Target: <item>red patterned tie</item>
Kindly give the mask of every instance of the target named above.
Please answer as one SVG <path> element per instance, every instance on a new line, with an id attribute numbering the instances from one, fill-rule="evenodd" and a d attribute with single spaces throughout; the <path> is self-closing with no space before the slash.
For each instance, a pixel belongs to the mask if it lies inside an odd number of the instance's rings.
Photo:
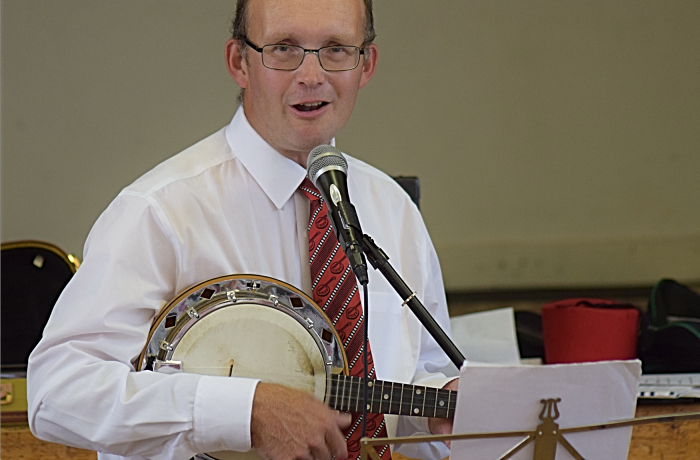
<path id="1" fill-rule="evenodd" d="M 349 262 L 339 243 L 330 223 L 327 207 L 321 195 L 309 179 L 305 178 L 300 188 L 310 200 L 309 247 L 311 279 L 314 301 L 322 308 L 333 323 L 343 343 L 349 363 L 350 376 L 363 377 L 363 358 L 362 353 L 364 316 L 356 278 L 349 266 Z M 359 458 L 362 420 L 361 413 L 352 412 L 353 420 L 349 429 L 345 432 L 349 458 L 354 459 Z M 367 433 L 372 437 L 387 437 L 384 416 L 380 414 L 367 414 Z M 368 343 L 368 375 L 370 379 L 375 379 L 371 348 Z M 391 458 L 388 446 L 383 446 L 378 452 L 383 460 L 387 460 Z"/>

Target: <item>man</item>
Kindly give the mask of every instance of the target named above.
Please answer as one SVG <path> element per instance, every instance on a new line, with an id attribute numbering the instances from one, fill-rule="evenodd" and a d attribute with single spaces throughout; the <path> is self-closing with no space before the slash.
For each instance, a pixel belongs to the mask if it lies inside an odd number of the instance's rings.
<path id="1" fill-rule="evenodd" d="M 233 38 L 225 44 L 228 71 L 243 90 L 243 102 L 230 125 L 162 164 L 122 191 L 97 221 L 86 242 L 84 263 L 57 303 L 42 340 L 30 358 L 28 377 L 30 427 L 40 438 L 100 451 L 100 458 L 188 458 L 197 453 L 255 448 L 266 459 L 343 459 L 349 455 L 343 430 L 355 430 L 348 415 L 335 413 L 308 394 L 252 379 L 134 371 L 134 363 L 145 344 L 152 321 L 166 302 L 191 285 L 213 277 L 235 273 L 260 273 L 312 292 L 308 248 L 309 198 L 298 188 L 304 178 L 307 154 L 317 145 L 331 142 L 349 119 L 359 90 L 371 80 L 377 64 L 370 0 L 251 0 L 238 2 Z M 349 190 L 365 231 L 377 240 L 412 287 L 418 289 L 427 307 L 444 327 L 449 327 L 439 265 L 418 211 L 386 175 L 349 157 Z M 376 272 L 370 274 L 370 343 L 378 379 L 442 386 L 448 380 L 436 372 L 448 362 L 446 357 Z M 404 417 L 397 423 L 400 434 L 427 430 L 427 421 Z M 433 432 L 449 430 L 449 424 L 431 421 Z M 350 457 L 357 457 L 357 445 L 352 445 Z"/>

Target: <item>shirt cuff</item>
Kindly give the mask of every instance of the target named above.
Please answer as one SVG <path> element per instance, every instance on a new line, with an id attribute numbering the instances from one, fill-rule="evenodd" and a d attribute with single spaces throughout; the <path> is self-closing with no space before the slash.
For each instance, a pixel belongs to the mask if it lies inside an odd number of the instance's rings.
<path id="1" fill-rule="evenodd" d="M 216 376 L 201 376 L 197 386 L 194 404 L 194 439 L 197 449 L 201 452 L 224 451 L 228 450 L 244 452 L 251 449 L 251 433 L 250 429 L 253 399 L 256 387 L 260 380 L 241 378 L 224 378 Z"/>
<path id="2" fill-rule="evenodd" d="M 442 374 L 427 374 L 427 375 L 414 380 L 412 383 L 414 385 L 436 388 L 440 389 L 444 387 L 449 382 L 458 378 L 458 376 L 451 377 L 447 377 Z"/>

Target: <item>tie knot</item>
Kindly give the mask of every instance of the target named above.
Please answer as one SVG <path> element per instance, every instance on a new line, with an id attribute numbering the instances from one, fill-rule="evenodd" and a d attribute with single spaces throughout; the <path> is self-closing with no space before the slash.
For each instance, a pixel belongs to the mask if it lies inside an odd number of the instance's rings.
<path id="1" fill-rule="evenodd" d="M 317 188 L 313 184 L 306 176 L 300 185 L 299 188 L 307 197 L 310 201 L 316 201 L 322 199 L 322 197 Z"/>

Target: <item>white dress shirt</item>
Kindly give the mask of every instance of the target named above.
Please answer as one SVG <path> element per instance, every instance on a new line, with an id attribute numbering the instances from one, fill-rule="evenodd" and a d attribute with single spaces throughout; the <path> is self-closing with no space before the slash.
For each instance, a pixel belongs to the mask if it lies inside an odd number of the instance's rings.
<path id="1" fill-rule="evenodd" d="M 187 288 L 206 279 L 229 274 L 253 273 L 277 278 L 310 293 L 307 226 L 310 201 L 297 189 L 305 176 L 305 168 L 278 153 L 258 135 L 239 108 L 230 125 L 157 166 L 121 192 L 97 220 L 86 242 L 83 264 L 60 296 L 41 340 L 29 359 L 28 378 L 29 422 L 33 432 L 42 439 L 112 454 L 100 454 L 100 458 L 115 458 L 187 459 L 196 453 L 226 450 L 246 451 L 251 447 L 250 426 L 252 402 L 257 380 L 188 374 L 167 375 L 156 372 L 135 372 L 134 363 L 144 347 L 153 320 L 165 303 Z M 405 192 L 388 176 L 362 162 L 347 155 L 349 193 L 364 229 L 390 257 L 393 265 L 444 329 L 450 330 L 440 266 L 420 214 Z M 378 379 L 442 387 L 447 380 L 438 372 L 449 360 L 378 271 L 370 270 L 369 334 Z M 400 416 L 399 435 L 426 430 L 426 421 Z M 397 426 L 387 418 L 388 428 Z"/>

